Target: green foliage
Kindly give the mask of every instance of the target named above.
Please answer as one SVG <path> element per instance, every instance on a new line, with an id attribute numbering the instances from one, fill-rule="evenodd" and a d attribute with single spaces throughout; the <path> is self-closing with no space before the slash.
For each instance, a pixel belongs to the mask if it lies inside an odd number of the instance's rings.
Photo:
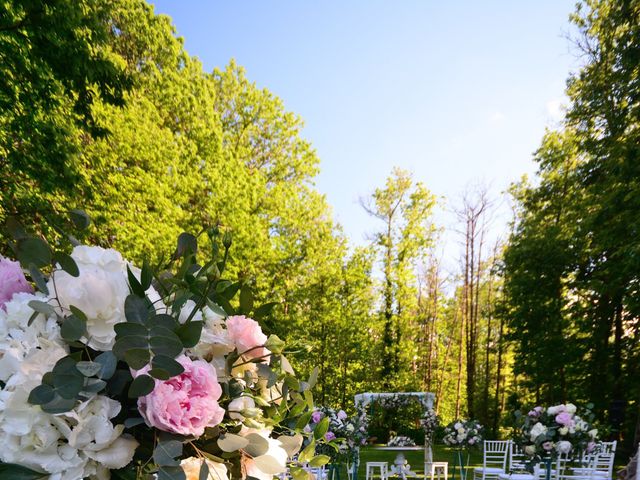
<path id="1" fill-rule="evenodd" d="M 571 103 L 563 131 L 547 133 L 536 156 L 540 169 L 538 186 L 523 184 L 513 189 L 519 204 L 517 223 L 505 256 L 506 315 L 514 342 L 516 372 L 520 372 L 523 386 L 539 401 L 593 401 L 600 420 L 607 417 L 616 436 L 631 426 L 623 425 L 625 409 L 638 399 L 637 366 L 640 353 L 637 331 L 638 305 L 638 214 L 639 184 L 639 87 L 637 62 L 640 45 L 640 2 L 590 1 L 580 4 L 572 18 L 579 31 L 576 43 L 585 61 L 581 69 L 569 79 L 567 90 Z"/>

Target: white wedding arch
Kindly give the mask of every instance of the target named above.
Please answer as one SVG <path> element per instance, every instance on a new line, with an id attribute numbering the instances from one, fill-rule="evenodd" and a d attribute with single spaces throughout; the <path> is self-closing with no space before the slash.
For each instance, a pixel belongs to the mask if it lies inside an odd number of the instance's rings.
<path id="1" fill-rule="evenodd" d="M 369 405 L 373 402 L 378 402 L 384 407 L 386 403 L 396 406 L 404 406 L 413 401 L 417 401 L 422 404 L 425 411 L 433 408 L 435 396 L 432 392 L 380 392 L 374 393 L 370 392 L 355 394 L 355 403 L 356 407 L 365 407 Z"/>

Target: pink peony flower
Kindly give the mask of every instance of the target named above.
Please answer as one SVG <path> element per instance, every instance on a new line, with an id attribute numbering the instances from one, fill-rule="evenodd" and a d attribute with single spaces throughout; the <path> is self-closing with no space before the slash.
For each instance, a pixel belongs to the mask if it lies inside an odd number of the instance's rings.
<path id="1" fill-rule="evenodd" d="M 244 354 L 250 358 L 257 358 L 264 357 L 270 354 L 269 350 L 263 347 L 267 340 L 267 336 L 262 331 L 261 327 L 255 320 L 242 316 L 231 316 L 227 318 L 226 324 L 229 336 L 234 342 L 239 353 Z"/>
<path id="2" fill-rule="evenodd" d="M 0 309 L 5 310 L 5 304 L 12 298 L 15 293 L 23 292 L 32 293 L 33 289 L 26 279 L 18 262 L 10 260 L 6 258 L 0 257 Z"/>
<path id="3" fill-rule="evenodd" d="M 569 412 L 564 411 L 560 413 L 555 417 L 555 421 L 559 424 L 567 427 L 571 426 L 573 422 L 572 416 Z"/>
<path id="4" fill-rule="evenodd" d="M 222 421 L 225 411 L 217 404 L 222 391 L 218 382 L 215 369 L 207 362 L 200 360 L 193 361 L 184 355 L 175 359 L 185 368 L 183 373 L 166 381 L 155 380 L 155 389 L 149 394 L 138 399 L 138 409 L 148 425 L 164 431 L 185 435 L 201 436 L 204 432 L 205 427 L 212 427 L 217 425 Z M 149 371 L 149 365 L 134 373 L 135 376 Z"/>

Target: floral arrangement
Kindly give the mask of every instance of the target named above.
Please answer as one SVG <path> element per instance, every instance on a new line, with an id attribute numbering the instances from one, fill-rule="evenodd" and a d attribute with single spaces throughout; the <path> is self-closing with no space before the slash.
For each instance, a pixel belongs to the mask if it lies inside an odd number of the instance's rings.
<path id="1" fill-rule="evenodd" d="M 248 478 L 267 480 L 284 471 L 294 455 L 302 462 L 325 463 L 329 458 L 314 457 L 316 438 L 310 447 L 300 451 L 305 436 L 296 426 L 305 415 L 311 415 L 313 381 L 299 382 L 283 353 L 284 343 L 274 335 L 266 337 L 258 321 L 274 304 L 255 306 L 249 285 L 223 278 L 231 238 L 212 227 L 205 238 L 212 258 L 201 264 L 197 262 L 198 238 L 183 233 L 171 258 L 157 273 L 145 263 L 141 270 L 125 260 L 118 251 L 92 246 L 75 245 L 69 254 L 55 250 L 41 238 L 26 235 L 23 228 L 13 228 L 14 239 L 10 246 L 20 263 L 0 257 L 0 443 L 0 478 L 10 478 L 66 480 L 88 479 L 145 479 L 174 480 Z M 298 479 L 307 474 L 293 463 L 289 469 Z M 76 211 L 73 218 L 88 226 L 84 213 Z"/>
<path id="2" fill-rule="evenodd" d="M 463 449 L 471 447 L 476 447 L 480 445 L 483 439 L 482 432 L 482 426 L 476 420 L 456 420 L 445 426 L 443 441 L 446 445 L 459 449 Z"/>
<path id="3" fill-rule="evenodd" d="M 415 442 L 411 438 L 404 436 L 393 436 L 388 440 L 387 445 L 389 447 L 411 447 L 416 446 Z"/>
<path id="4" fill-rule="evenodd" d="M 420 423 L 425 433 L 425 442 L 428 444 L 432 444 L 435 433 L 439 425 L 439 419 L 434 409 L 430 408 L 425 411 L 424 416 L 420 419 Z"/>
<path id="5" fill-rule="evenodd" d="M 590 453 L 597 449 L 598 431 L 591 424 L 593 416 L 588 405 L 581 416 L 577 415 L 577 407 L 570 403 L 544 408 L 540 406 L 536 406 L 525 415 L 518 411 L 515 415 L 516 421 L 514 440 L 522 449 L 525 454 L 534 461 L 539 461 L 546 458 L 554 458 L 559 455 L 580 456 L 583 452 Z"/>
<path id="6" fill-rule="evenodd" d="M 357 460 L 359 456 L 359 447 L 365 444 L 367 439 L 367 432 L 368 418 L 364 409 L 360 408 L 355 415 L 350 416 L 343 410 L 336 410 L 330 407 L 320 406 L 311 415 L 309 424 L 304 428 L 308 432 L 314 432 L 314 436 L 325 429 L 324 438 L 328 443 L 316 446 L 316 453 L 324 454 L 330 457 L 332 462 L 337 463 L 343 461 L 351 462 Z"/>
<path id="7" fill-rule="evenodd" d="M 371 400 L 373 402 L 382 409 L 389 410 L 396 410 L 405 407 L 415 405 L 413 404 L 424 405 L 425 401 L 422 396 L 416 394 L 404 393 L 387 393 L 385 394 L 379 394 Z"/>

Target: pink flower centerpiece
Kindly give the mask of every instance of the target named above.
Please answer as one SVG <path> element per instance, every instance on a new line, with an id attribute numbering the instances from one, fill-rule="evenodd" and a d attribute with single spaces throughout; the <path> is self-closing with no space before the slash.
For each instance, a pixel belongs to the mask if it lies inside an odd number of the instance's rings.
<path id="1" fill-rule="evenodd" d="M 204 432 L 205 427 L 212 427 L 217 425 L 222 421 L 225 412 L 218 403 L 222 390 L 217 378 L 215 369 L 207 362 L 200 360 L 192 360 L 183 355 L 176 359 L 184 368 L 184 373 L 164 381 L 156 380 L 155 388 L 151 393 L 138 399 L 138 409 L 148 425 L 164 431 L 185 435 L 201 436 Z M 135 376 L 149 372 L 149 365 L 134 373 Z"/>

